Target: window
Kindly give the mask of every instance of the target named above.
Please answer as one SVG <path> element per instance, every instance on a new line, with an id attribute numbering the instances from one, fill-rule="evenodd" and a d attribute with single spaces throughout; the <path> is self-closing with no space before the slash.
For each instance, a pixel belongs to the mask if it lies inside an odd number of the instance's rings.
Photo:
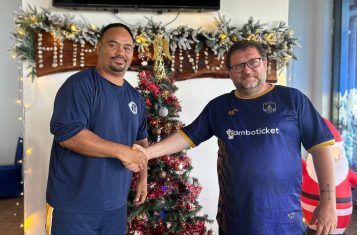
<path id="1" fill-rule="evenodd" d="M 334 13 L 335 17 L 334 54 L 333 90 L 333 121 L 337 125 L 343 139 L 347 158 L 352 169 L 357 171 L 357 0 L 335 0 Z"/>

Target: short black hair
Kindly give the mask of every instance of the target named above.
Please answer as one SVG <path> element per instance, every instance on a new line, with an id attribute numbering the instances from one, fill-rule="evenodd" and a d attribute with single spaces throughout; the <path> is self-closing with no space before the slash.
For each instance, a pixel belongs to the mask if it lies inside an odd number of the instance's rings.
<path id="1" fill-rule="evenodd" d="M 100 33 L 99 41 L 101 40 L 106 31 L 110 30 L 109 29 L 118 27 L 119 28 L 124 28 L 130 35 L 134 42 L 134 37 L 132 31 L 131 33 L 131 29 L 126 25 L 121 23 L 112 23 L 110 24 L 109 24 L 102 28 L 101 32 Z"/>
<path id="2" fill-rule="evenodd" d="M 263 59 L 267 59 L 267 55 L 265 50 L 263 48 L 258 42 L 250 40 L 244 40 L 236 42 L 235 43 L 231 45 L 231 46 L 227 52 L 225 58 L 225 65 L 227 69 L 230 69 L 231 65 L 230 63 L 230 59 L 233 53 L 239 50 L 244 50 L 250 48 L 256 48 L 260 55 Z"/>

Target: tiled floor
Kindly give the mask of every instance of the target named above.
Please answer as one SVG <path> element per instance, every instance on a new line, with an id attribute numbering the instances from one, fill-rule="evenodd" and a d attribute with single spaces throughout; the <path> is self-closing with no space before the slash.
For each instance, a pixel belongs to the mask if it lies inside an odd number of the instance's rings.
<path id="1" fill-rule="evenodd" d="M 23 222 L 23 198 L 12 198 L 6 199 L 0 198 L 0 235 L 24 235 L 21 225 Z M 355 206 L 353 215 L 349 227 L 346 232 L 346 235 L 357 235 L 357 209 Z"/>
<path id="2" fill-rule="evenodd" d="M 23 228 L 19 226 L 24 223 L 23 222 L 23 199 L 24 198 L 21 197 L 17 198 L 0 198 L 0 235 L 23 235 Z"/>

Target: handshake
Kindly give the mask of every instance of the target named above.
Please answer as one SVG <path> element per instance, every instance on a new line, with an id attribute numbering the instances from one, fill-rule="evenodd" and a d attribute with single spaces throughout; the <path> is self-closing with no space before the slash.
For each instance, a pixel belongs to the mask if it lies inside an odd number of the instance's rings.
<path id="1" fill-rule="evenodd" d="M 129 152 L 127 157 L 124 159 L 122 161 L 125 167 L 129 170 L 134 172 L 138 172 L 142 170 L 147 168 L 147 164 L 149 159 L 148 151 L 143 147 L 140 145 L 134 144 Z"/>
<path id="2" fill-rule="evenodd" d="M 176 153 L 185 149 L 191 147 L 191 143 L 178 132 L 170 136 L 159 142 L 149 146 L 149 147 L 145 148 L 137 144 L 133 144 L 132 148 L 128 148 L 124 157 L 126 159 L 120 159 L 123 163 L 125 167 L 131 171 L 136 172 L 140 171 L 147 168 L 148 160 L 169 154 Z"/>

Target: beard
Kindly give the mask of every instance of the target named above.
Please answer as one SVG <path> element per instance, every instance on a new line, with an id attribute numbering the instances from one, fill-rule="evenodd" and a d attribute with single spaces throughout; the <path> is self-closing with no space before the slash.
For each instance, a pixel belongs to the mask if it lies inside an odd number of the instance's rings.
<path id="1" fill-rule="evenodd" d="M 114 61 L 117 57 L 112 57 L 109 65 L 109 69 L 113 71 L 114 72 L 125 72 L 127 69 L 127 60 L 123 58 L 122 57 L 123 62 L 119 64 Z"/>
<path id="2" fill-rule="evenodd" d="M 251 76 L 248 78 L 244 78 L 239 82 L 235 82 L 235 84 L 234 84 L 238 91 L 239 92 L 247 96 L 255 95 L 256 94 L 260 92 L 264 84 L 265 80 L 265 78 L 263 77 L 255 76 Z"/>
<path id="3" fill-rule="evenodd" d="M 109 67 L 109 69 L 113 71 L 114 72 L 122 72 L 126 71 L 126 66 L 124 65 L 116 65 L 110 64 Z"/>

